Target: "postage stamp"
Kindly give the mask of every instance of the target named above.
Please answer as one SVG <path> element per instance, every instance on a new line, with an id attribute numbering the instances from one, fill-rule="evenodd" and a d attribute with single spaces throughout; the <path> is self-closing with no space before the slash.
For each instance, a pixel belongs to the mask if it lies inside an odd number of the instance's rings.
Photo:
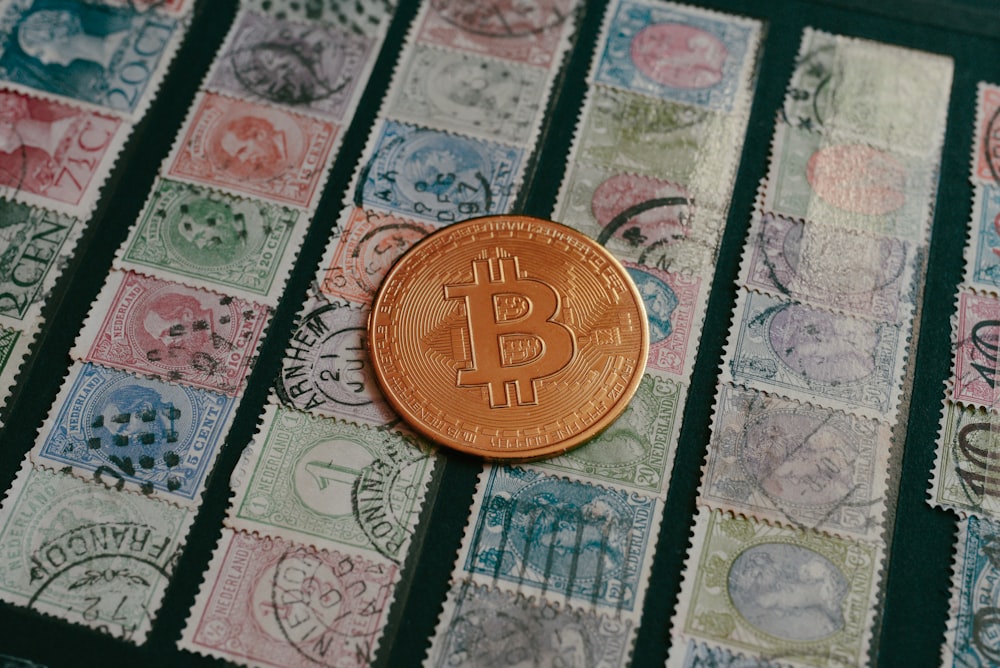
<path id="1" fill-rule="evenodd" d="M 318 666 L 341 666 L 345 668 L 363 668 L 373 661 L 399 577 L 396 565 L 380 560 L 374 561 L 349 552 L 327 551 L 224 529 L 206 574 L 205 583 L 198 595 L 179 644 L 183 649 L 240 663 L 283 668 L 314 668 Z"/>
<path id="2" fill-rule="evenodd" d="M 681 415 L 687 388 L 676 380 L 647 371 L 624 413 L 606 430 L 583 445 L 557 457 L 532 463 L 532 467 L 573 478 L 622 487 L 631 487 L 647 493 L 658 495 L 664 492 L 673 466 L 674 452 L 681 421 Z"/>
<path id="3" fill-rule="evenodd" d="M 688 7 L 640 1 L 625 0 L 616 7 L 604 32 L 606 39 L 594 76 L 596 82 L 687 104 L 727 111 L 743 105 L 749 77 L 755 60 L 760 27 L 759 22 Z"/>
<path id="4" fill-rule="evenodd" d="M 354 204 L 359 208 L 371 206 L 406 216 L 412 216 L 439 224 L 446 224 L 472 217 L 501 213 L 507 210 L 508 202 L 513 198 L 524 149 L 391 121 L 385 122 L 377 133 L 373 133 L 374 148 L 366 153 L 372 157 L 361 174 Z"/>
<path id="5" fill-rule="evenodd" d="M 65 474 L 35 469 L 26 461 L 0 509 L 0 541 L 3 557 L 0 561 L 0 600 L 55 616 L 139 645 L 148 633 L 194 515 L 190 511 L 138 495 L 111 490 Z"/>
<path id="6" fill-rule="evenodd" d="M 23 327 L 24 322 L 38 317 L 38 310 L 59 273 L 52 268 L 71 250 L 83 228 L 78 219 L 51 211 L 6 200 L 0 200 L 0 323 Z"/>
<path id="7" fill-rule="evenodd" d="M 620 619 L 574 609 L 564 604 L 502 591 L 464 579 L 452 584 L 424 665 L 439 668 L 462 665 L 473 666 L 525 665 L 558 666 L 586 666 L 592 668 L 616 668 L 627 665 L 635 623 L 630 619 Z"/>
<path id="8" fill-rule="evenodd" d="M 425 222 L 416 221 L 373 210 L 351 207 L 345 215 L 340 231 L 336 232 L 329 245 L 321 267 L 320 289 L 323 294 L 333 299 L 342 299 L 357 305 L 369 306 L 383 279 L 394 262 L 417 242 L 434 231 L 436 227 Z"/>
<path id="9" fill-rule="evenodd" d="M 973 287 L 988 291 L 997 292 L 1000 288 L 1000 185 L 988 184 L 975 184 L 974 199 L 968 243 L 965 248 L 965 281 Z"/>
<path id="10" fill-rule="evenodd" d="M 985 408 L 995 412 L 1000 398 L 1000 389 L 996 386 L 1000 370 L 1000 298 L 992 295 L 983 295 L 962 288 L 958 295 L 957 320 L 953 332 L 955 353 L 952 377 L 954 381 L 951 387 L 951 398 L 955 401 Z"/>
<path id="11" fill-rule="evenodd" d="M 520 63 L 486 58 L 472 54 L 434 48 L 418 44 L 403 64 L 398 88 L 387 108 L 388 115 L 399 120 L 449 131 L 473 134 L 485 138 L 525 146 L 532 144 L 548 88 L 548 70 Z"/>
<path id="12" fill-rule="evenodd" d="M 791 218 L 923 243 L 928 233 L 935 199 L 936 175 L 935 161 L 910 156 L 852 141 L 843 142 L 779 122 L 775 129 L 771 165 L 764 194 L 764 209 Z"/>
<path id="13" fill-rule="evenodd" d="M 721 380 L 746 385 L 753 388 L 878 419 L 893 415 L 897 404 L 907 350 L 906 338 L 900 325 L 864 320 L 753 292 L 741 291 L 736 306 L 732 332 L 724 357 Z"/>
<path id="14" fill-rule="evenodd" d="M 133 118 L 139 118 L 151 100 L 184 32 L 183 25 L 177 18 L 122 2 L 113 5 L 67 0 L 11 0 L 4 4 L 0 22 L 0 79 L 43 92 L 111 109 Z"/>
<path id="15" fill-rule="evenodd" d="M 980 408 L 961 406 L 950 401 L 945 401 L 931 493 L 933 504 L 952 509 L 961 515 L 971 515 L 1000 520 L 1000 416 Z"/>
<path id="16" fill-rule="evenodd" d="M 307 303 L 286 350 L 275 389 L 281 403 L 289 407 L 317 414 L 380 427 L 398 422 L 399 418 L 386 402 L 371 367 L 367 343 L 367 324 L 368 310 L 339 301 L 331 302 L 314 296 Z"/>
<path id="17" fill-rule="evenodd" d="M 784 664 L 776 662 L 774 663 L 758 657 L 747 657 L 719 646 L 699 642 L 692 640 L 684 641 L 680 638 L 675 638 L 669 653 L 666 668 L 781 668 Z"/>
<path id="18" fill-rule="evenodd" d="M 305 208 L 313 208 L 319 198 L 328 160 L 340 128 L 331 122 L 294 113 L 271 106 L 204 92 L 193 105 L 185 128 L 179 135 L 165 175 L 171 178 L 178 178 Z"/>
<path id="19" fill-rule="evenodd" d="M 581 3 L 577 0 L 550 0 L 524 5 L 508 0 L 487 5 L 471 4 L 462 0 L 431 0 L 415 23 L 420 26 L 416 33 L 415 43 L 425 43 L 452 48 L 456 50 L 541 66 L 547 69 L 555 66 L 559 57 L 568 47 L 568 39 L 575 29 L 576 13 Z"/>
<path id="20" fill-rule="evenodd" d="M 805 666 L 863 665 L 866 661 L 874 609 L 869 602 L 874 598 L 880 558 L 875 545 L 822 534 L 783 528 L 702 508 L 698 513 L 673 627 L 674 643 L 696 640 L 712 643 L 762 660 Z"/>
<path id="21" fill-rule="evenodd" d="M 730 510 L 786 526 L 874 540 L 880 540 L 885 502 L 891 431 L 887 424 L 837 411 L 724 384 L 718 387 L 712 432 L 698 502 L 715 509 Z"/>
<path id="22" fill-rule="evenodd" d="M 653 547 L 651 537 L 659 524 L 662 504 L 656 499 L 637 493 L 575 481 L 534 470 L 494 465 L 483 471 L 458 562 L 460 571 L 455 577 L 471 577 L 474 581 L 530 595 L 557 598 L 622 618 L 640 614 Z"/>
<path id="23" fill-rule="evenodd" d="M 237 17 L 206 81 L 205 88 L 279 105 L 297 108 L 337 123 L 346 122 L 374 58 L 374 40 L 327 23 L 287 21 L 249 11 L 242 11 Z"/>
<path id="24" fill-rule="evenodd" d="M 239 394 L 255 359 L 257 347 L 268 319 L 268 308 L 227 296 L 126 272 L 113 271 L 97 299 L 71 353 L 74 358 L 226 394 L 231 396 Z"/>
<path id="25" fill-rule="evenodd" d="M 973 516 L 960 519 L 955 560 L 953 564 L 949 612 L 942 649 L 941 665 L 956 668 L 993 665 L 1000 661 L 1000 656 L 995 639 L 1000 623 L 1000 609 L 997 604 L 1000 593 L 997 584 L 1000 579 L 1000 524 L 992 520 Z"/>
<path id="26" fill-rule="evenodd" d="M 96 201 L 100 187 L 114 163 L 129 128 L 119 118 L 84 110 L 50 100 L 31 97 L 17 92 L 0 90 L 0 195 L 39 206 L 86 218 Z"/>
<path id="27" fill-rule="evenodd" d="M 592 89 L 580 117 L 576 160 L 600 166 L 614 173 L 641 174 L 674 184 L 688 192 L 698 206 L 726 210 L 731 194 L 739 153 L 732 148 L 741 145 L 745 122 L 742 118 L 698 107 L 654 99 L 609 87 L 596 85 Z"/>
<path id="28" fill-rule="evenodd" d="M 804 33 L 793 77 L 788 87 L 782 115 L 785 121 L 794 127 L 827 135 L 845 134 L 860 138 L 879 147 L 926 156 L 939 149 L 943 139 L 953 72 L 953 60 L 948 57 L 870 41 L 830 34 L 807 28 Z"/>
<path id="29" fill-rule="evenodd" d="M 908 321 L 912 316 L 916 296 L 915 278 L 923 259 L 917 244 L 892 237 L 871 236 L 839 228 L 791 219 L 770 213 L 754 214 L 738 280 L 747 288 L 860 317 L 897 323 Z"/>
<path id="30" fill-rule="evenodd" d="M 687 189 L 675 183 L 652 177 L 614 171 L 586 162 L 578 161 L 571 164 L 552 218 L 586 234 L 603 245 L 622 260 L 672 273 L 697 275 L 713 270 L 715 254 L 725 221 L 724 216 L 696 206 L 694 198 Z"/>
<path id="31" fill-rule="evenodd" d="M 238 197 L 190 184 L 161 179 L 156 184 L 144 210 L 118 254 L 115 268 L 132 270 L 167 280 L 176 280 L 276 306 L 307 226 L 307 221 L 301 211 L 258 200 Z"/>
<path id="32" fill-rule="evenodd" d="M 128 486 L 145 494 L 190 506 L 199 504 L 206 479 L 222 446 L 230 425 L 236 402 L 233 398 L 185 386 L 134 376 L 128 373 L 77 362 L 71 368 L 30 456 L 35 465 L 66 471 L 115 489 Z"/>
<path id="33" fill-rule="evenodd" d="M 650 341 L 647 368 L 665 372 L 685 380 L 690 376 L 697 345 L 697 333 L 700 329 L 707 295 L 703 294 L 703 277 L 668 272 L 626 261 L 626 269 L 642 296 L 648 321 Z"/>
<path id="34" fill-rule="evenodd" d="M 396 562 L 402 560 L 419 515 L 435 461 L 431 455 L 394 432 L 306 414 L 268 404 L 254 443 L 245 453 L 238 484 L 226 524 L 232 528 L 325 548 L 344 549 L 378 555 Z"/>
<path id="35" fill-rule="evenodd" d="M 978 87 L 975 143 L 973 153 L 973 180 L 989 184 L 1000 184 L 1000 86 L 981 82 Z"/>

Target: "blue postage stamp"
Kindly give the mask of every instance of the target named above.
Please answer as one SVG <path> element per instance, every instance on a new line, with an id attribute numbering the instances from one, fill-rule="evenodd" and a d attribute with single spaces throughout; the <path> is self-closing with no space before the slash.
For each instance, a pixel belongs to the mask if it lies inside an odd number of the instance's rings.
<path id="1" fill-rule="evenodd" d="M 162 493 L 174 501 L 196 501 L 228 430 L 236 399 L 194 388 L 171 384 L 89 364 L 76 363 L 73 368 L 41 433 L 42 437 L 32 453 L 34 463 L 55 468 L 71 467 L 76 473 L 101 481 L 107 486 L 122 487 L 127 483 L 137 485 L 145 494 Z"/>
<path id="2" fill-rule="evenodd" d="M 952 595 L 941 665 L 959 668 L 994 666 L 1000 664 L 1000 647 L 997 640 L 1000 635 L 1000 524 L 984 519 L 970 517 L 960 521 L 954 569 L 952 576 Z"/>
<path id="3" fill-rule="evenodd" d="M 723 380 L 823 406 L 875 418 L 891 415 L 898 401 L 907 345 L 899 325 L 856 318 L 753 292 L 743 292 L 738 301 L 733 322 L 736 335 L 730 338 L 723 365 Z"/>
<path id="4" fill-rule="evenodd" d="M 587 484 L 516 467 L 497 466 L 490 469 L 482 491 L 478 514 L 464 559 L 464 569 L 467 573 L 515 584 L 519 589 L 565 597 L 578 603 L 615 611 L 639 610 L 645 568 L 651 555 L 647 554 L 658 511 L 656 500 L 639 494 Z"/>
<path id="5" fill-rule="evenodd" d="M 370 160 L 360 181 L 355 203 L 360 207 L 374 207 L 442 224 L 447 224 L 472 217 L 504 213 L 512 197 L 518 172 L 523 156 L 523 149 L 389 121 L 383 125 Z"/>
<path id="6" fill-rule="evenodd" d="M 994 292 L 1000 287 L 1000 188 L 992 185 L 976 184 L 970 241 L 966 249 L 966 278 L 976 287 L 981 287 Z"/>
<path id="7" fill-rule="evenodd" d="M 77 0 L 15 0 L 5 6 L 0 21 L 0 78 L 27 87 L 131 114 L 143 104 L 146 95 L 154 90 L 176 44 L 180 26 L 178 20 L 149 11 L 139 11 L 127 5 L 111 6 Z"/>
<path id="8" fill-rule="evenodd" d="M 621 3 L 612 19 L 605 48 L 594 76 L 597 82 L 661 98 L 723 111 L 732 110 L 740 94 L 758 37 L 758 25 L 751 21 L 695 9 L 625 1 Z"/>

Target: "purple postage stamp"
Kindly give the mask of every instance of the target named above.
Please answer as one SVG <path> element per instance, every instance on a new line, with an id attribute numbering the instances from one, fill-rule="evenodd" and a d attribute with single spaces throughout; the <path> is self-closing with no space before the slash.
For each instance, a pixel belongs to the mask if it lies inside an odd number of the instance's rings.
<path id="1" fill-rule="evenodd" d="M 158 496 L 174 502 L 198 504 L 207 477 L 228 431 L 235 403 L 233 398 L 190 387 L 134 376 L 129 373 L 77 362 L 73 366 L 50 415 L 40 432 L 42 436 L 31 453 L 32 461 L 37 465 L 60 469 L 71 467 L 74 473 L 111 487 L 135 486 L 145 494 Z"/>
<path id="2" fill-rule="evenodd" d="M 468 218 L 505 212 L 513 196 L 524 151 L 518 148 L 391 121 L 387 121 L 373 137 L 375 143 L 370 160 L 363 170 L 354 202 L 357 207 L 374 207 L 440 224 L 447 224 Z"/>
<path id="3" fill-rule="evenodd" d="M 906 339 L 899 325 L 863 320 L 754 292 L 744 292 L 739 296 L 733 323 L 734 334 L 730 339 L 724 358 L 722 380 L 736 383 L 820 405 L 877 418 L 891 416 L 896 409 L 907 350 Z"/>
<path id="4" fill-rule="evenodd" d="M 282 20 L 245 10 L 238 17 L 206 83 L 207 88 L 308 111 L 336 122 L 344 121 L 372 59 L 373 39 L 320 22 L 298 22 Z"/>
<path id="5" fill-rule="evenodd" d="M 861 317 L 890 322 L 901 322 L 911 317 L 915 295 L 914 277 L 920 257 L 916 244 L 893 237 L 871 236 L 834 227 L 814 224 L 767 213 L 755 217 L 739 278 L 749 288 Z"/>
<path id="6" fill-rule="evenodd" d="M 723 384 L 718 391 L 712 435 L 701 488 L 700 502 L 711 507 L 742 513 L 788 526 L 877 540 L 881 531 L 891 431 L 885 424 L 866 418 Z"/>

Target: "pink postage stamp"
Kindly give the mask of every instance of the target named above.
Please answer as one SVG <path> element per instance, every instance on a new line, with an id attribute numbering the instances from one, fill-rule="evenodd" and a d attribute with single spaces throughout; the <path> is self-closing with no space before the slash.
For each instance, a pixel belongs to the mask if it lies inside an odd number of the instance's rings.
<path id="1" fill-rule="evenodd" d="M 105 176 L 113 165 L 125 134 L 121 119 L 10 91 L 0 91 L 0 194 L 32 204 L 84 217 L 97 199 L 97 195 Z"/>
<path id="2" fill-rule="evenodd" d="M 548 67 L 556 60 L 556 56 L 565 46 L 566 36 L 573 28 L 577 0 L 545 0 L 535 3 L 524 3 L 513 0 L 485 3 L 471 3 L 466 0 L 432 0 L 420 26 L 417 41 L 490 56 Z"/>
<path id="3" fill-rule="evenodd" d="M 170 161 L 167 176 L 188 180 L 306 208 L 312 208 L 318 199 L 327 161 L 338 133 L 338 126 L 330 122 L 304 116 L 265 105 L 207 93 L 199 99 Z"/>
<path id="4" fill-rule="evenodd" d="M 980 83 L 978 94 L 976 128 L 976 141 L 974 151 L 974 179 L 986 183 L 995 183 L 1000 182 L 1000 87 L 990 84 Z"/>
<path id="5" fill-rule="evenodd" d="M 258 343 L 268 319 L 268 308 L 251 302 L 127 272 L 113 271 L 98 298 L 71 354 L 78 359 L 231 395 L 238 395 L 253 364 Z"/>
<path id="6" fill-rule="evenodd" d="M 284 668 L 326 666 L 359 667 L 371 664 L 399 575 L 395 564 L 375 562 L 354 554 L 303 547 L 277 539 L 266 539 L 225 529 L 179 644 L 182 648 L 240 663 Z"/>
<path id="7" fill-rule="evenodd" d="M 337 243 L 331 243 L 322 267 L 321 291 L 329 297 L 342 298 L 359 305 L 369 305 L 388 270 L 398 258 L 417 242 L 435 230 L 435 226 L 425 222 L 418 222 L 389 214 L 355 207 L 350 212 L 343 226 Z"/>
<path id="8" fill-rule="evenodd" d="M 1000 369 L 1000 300 L 996 297 L 963 290 L 958 295 L 957 323 L 955 330 L 955 354 L 953 375 L 952 398 L 956 401 L 981 407 L 996 411 L 1000 398 L 1000 388 L 996 387 Z"/>

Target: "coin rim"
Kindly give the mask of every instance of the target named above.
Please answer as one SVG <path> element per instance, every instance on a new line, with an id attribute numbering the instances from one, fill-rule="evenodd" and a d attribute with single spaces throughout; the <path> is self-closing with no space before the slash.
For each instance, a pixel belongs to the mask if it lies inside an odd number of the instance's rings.
<path id="1" fill-rule="evenodd" d="M 634 396 L 644 376 L 649 352 L 649 334 L 648 319 L 643 299 L 625 266 L 606 248 L 585 234 L 562 223 L 523 214 L 500 214 L 472 218 L 450 224 L 421 239 L 395 261 L 380 283 L 367 318 L 366 329 L 369 358 L 380 389 L 386 401 L 407 425 L 435 444 L 482 459 L 507 462 L 530 461 L 557 456 L 586 443 L 607 429 L 622 415 Z M 572 237 L 584 240 L 595 250 L 617 268 L 639 311 L 641 345 L 642 353 L 630 381 L 613 407 L 596 422 L 570 438 L 545 446 L 514 451 L 510 450 L 492 451 L 466 445 L 462 442 L 448 440 L 436 431 L 432 431 L 415 418 L 411 411 L 400 402 L 383 379 L 383 373 L 374 348 L 374 329 L 377 310 L 383 298 L 385 289 L 406 260 L 416 255 L 423 246 L 464 226 L 481 224 L 503 220 L 547 225 L 560 230 Z"/>

